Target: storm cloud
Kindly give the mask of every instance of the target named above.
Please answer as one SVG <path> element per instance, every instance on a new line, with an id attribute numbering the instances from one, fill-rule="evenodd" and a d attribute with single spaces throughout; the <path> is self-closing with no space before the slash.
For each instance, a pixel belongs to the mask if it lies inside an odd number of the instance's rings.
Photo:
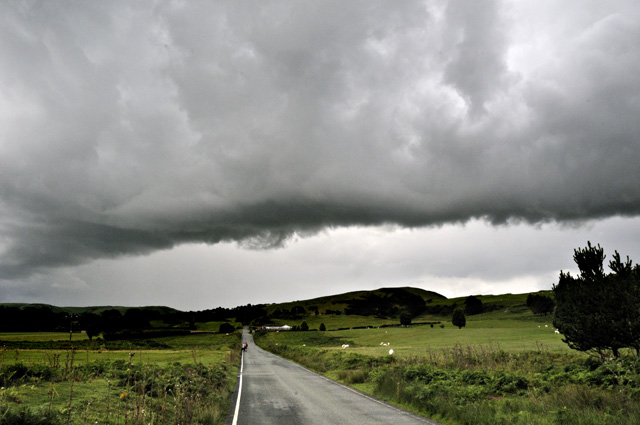
<path id="1" fill-rule="evenodd" d="M 3 2 L 0 10 L 0 279 L 19 279 L 53 267 L 83 264 L 96 259 L 149 253 L 189 242 L 218 243 L 236 241 L 249 248 L 279 247 L 294 235 L 311 235 L 328 228 L 393 224 L 403 227 L 438 226 L 478 219 L 493 223 L 560 223 L 619 216 L 636 217 L 640 212 L 640 11 L 636 1 L 503 2 L 483 0 L 471 2 L 278 2 Z"/>

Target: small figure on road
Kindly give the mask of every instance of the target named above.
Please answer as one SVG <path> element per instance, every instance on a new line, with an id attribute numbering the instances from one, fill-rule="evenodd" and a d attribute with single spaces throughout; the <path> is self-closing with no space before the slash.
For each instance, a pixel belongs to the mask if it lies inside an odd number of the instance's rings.
<path id="1" fill-rule="evenodd" d="M 242 346 L 242 351 L 246 351 L 248 347 L 248 343 L 244 342 Z"/>

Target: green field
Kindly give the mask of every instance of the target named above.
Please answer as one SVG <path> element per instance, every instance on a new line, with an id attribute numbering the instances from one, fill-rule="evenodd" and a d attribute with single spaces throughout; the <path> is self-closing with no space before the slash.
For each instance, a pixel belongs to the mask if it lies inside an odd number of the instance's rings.
<path id="1" fill-rule="evenodd" d="M 27 341 L 31 342 L 38 341 L 70 341 L 69 332 L 5 332 L 0 334 L 0 341 Z M 71 341 L 73 342 L 89 340 L 85 333 L 82 332 L 72 333 Z"/>
<path id="2" fill-rule="evenodd" d="M 530 322 L 488 320 L 469 322 L 465 328 L 459 329 L 447 323 L 443 329 L 436 325 L 432 328 L 427 325 L 404 328 L 378 328 L 331 331 L 327 334 L 345 341 L 350 344 L 349 351 L 376 356 L 387 354 L 389 348 L 393 348 L 396 356 L 415 356 L 457 345 L 492 345 L 511 352 L 539 350 L 542 346 L 547 351 L 566 353 L 571 351 L 559 335 L 555 334 L 550 325 L 537 325 Z M 297 332 L 287 333 L 268 333 L 266 337 L 269 342 L 285 344 L 307 344 L 305 333 Z M 327 349 L 341 349 L 341 344 L 337 344 L 333 347 L 323 347 Z M 388 343 L 390 346 L 382 346 L 381 343 Z"/>
<path id="3" fill-rule="evenodd" d="M 89 423 L 112 424 L 172 424 L 176 423 L 215 424 L 222 423 L 227 414 L 229 399 L 237 374 L 240 334 L 220 335 L 209 333 L 159 338 L 146 341 L 149 346 L 162 346 L 162 349 L 142 348 L 140 340 L 130 349 L 108 349 L 98 341 L 84 345 L 82 349 L 41 349 L 19 348 L 20 344 L 44 343 L 52 345 L 68 342 L 68 334 L 45 333 L 2 333 L 0 340 L 0 424 L 85 424 Z M 2 342 L 17 344 L 9 349 Z"/>

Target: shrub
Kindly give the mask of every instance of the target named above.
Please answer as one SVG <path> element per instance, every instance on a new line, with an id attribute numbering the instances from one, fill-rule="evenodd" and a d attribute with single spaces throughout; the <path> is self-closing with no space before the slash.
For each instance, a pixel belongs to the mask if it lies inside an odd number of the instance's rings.
<path id="1" fill-rule="evenodd" d="M 520 390 L 525 390 L 528 388 L 529 384 L 528 380 L 524 377 L 508 372 L 502 372 L 496 374 L 491 383 L 492 389 L 499 393 L 516 393 Z"/>
<path id="2" fill-rule="evenodd" d="M 481 300 L 474 296 L 470 296 L 465 299 L 465 304 L 464 313 L 468 315 L 472 315 L 479 314 L 483 312 L 483 304 Z"/>
<path id="3" fill-rule="evenodd" d="M 341 370 L 337 372 L 338 379 L 350 384 L 365 383 L 368 377 L 368 371 L 361 369 L 356 370 Z"/>
<path id="4" fill-rule="evenodd" d="M 60 420 L 55 412 L 24 407 L 17 409 L 7 407 L 4 409 L 0 409 L 0 425 L 56 425 L 61 424 Z"/>
<path id="5" fill-rule="evenodd" d="M 225 322 L 226 323 L 222 323 L 219 328 L 219 333 L 230 333 L 235 332 L 235 330 L 234 326 L 229 323 Z"/>
<path id="6" fill-rule="evenodd" d="M 555 307 L 555 303 L 553 299 L 549 297 L 541 295 L 533 294 L 529 294 L 526 300 L 526 303 L 533 313 L 539 315 L 546 315 L 553 312 Z"/>
<path id="7" fill-rule="evenodd" d="M 411 314 L 407 311 L 403 311 L 400 315 L 399 320 L 400 318 L 400 324 L 403 326 L 408 326 L 411 324 L 412 320 Z"/>
<path id="8" fill-rule="evenodd" d="M 453 313 L 452 320 L 452 324 L 460 329 L 466 325 L 466 319 L 464 313 L 460 308 L 456 308 Z"/>

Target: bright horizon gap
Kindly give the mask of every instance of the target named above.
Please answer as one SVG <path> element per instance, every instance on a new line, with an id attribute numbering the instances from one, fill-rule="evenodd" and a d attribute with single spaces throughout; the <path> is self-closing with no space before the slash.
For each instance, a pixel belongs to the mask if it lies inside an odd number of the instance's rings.
<path id="1" fill-rule="evenodd" d="M 478 219 L 463 225 L 446 225 L 438 228 L 400 229 L 387 226 L 366 228 L 344 228 L 329 230 L 305 238 L 295 238 L 283 248 L 268 250 L 246 250 L 233 243 L 213 245 L 189 244 L 139 257 L 95 261 L 87 265 L 53 271 L 54 280 L 43 277 L 27 282 L 35 288 L 48 287 L 55 289 L 56 296 L 45 299 L 27 295 L 13 296 L 19 302 L 45 302 L 59 306 L 86 305 L 163 305 L 181 310 L 194 311 L 220 307 L 232 308 L 240 305 L 276 303 L 315 298 L 359 290 L 409 286 L 437 292 L 449 298 L 471 295 L 492 295 L 534 292 L 551 288 L 561 270 L 574 273 L 578 270 L 573 262 L 573 249 L 585 246 L 588 240 L 603 246 L 609 259 L 615 249 L 625 256 L 640 260 L 640 252 L 633 245 L 633 236 L 640 236 L 640 219 L 614 218 L 573 227 L 547 224 L 536 227 L 520 224 L 495 227 Z M 160 289 L 153 284 L 160 278 L 173 283 Z M 635 229 L 620 239 L 618 235 L 625 229 Z M 96 294 L 90 301 L 82 301 L 88 292 Z M 341 265 L 347 256 L 349 267 Z M 455 275 L 445 275 L 451 270 L 457 271 Z M 185 292 L 182 287 L 192 288 Z"/>

